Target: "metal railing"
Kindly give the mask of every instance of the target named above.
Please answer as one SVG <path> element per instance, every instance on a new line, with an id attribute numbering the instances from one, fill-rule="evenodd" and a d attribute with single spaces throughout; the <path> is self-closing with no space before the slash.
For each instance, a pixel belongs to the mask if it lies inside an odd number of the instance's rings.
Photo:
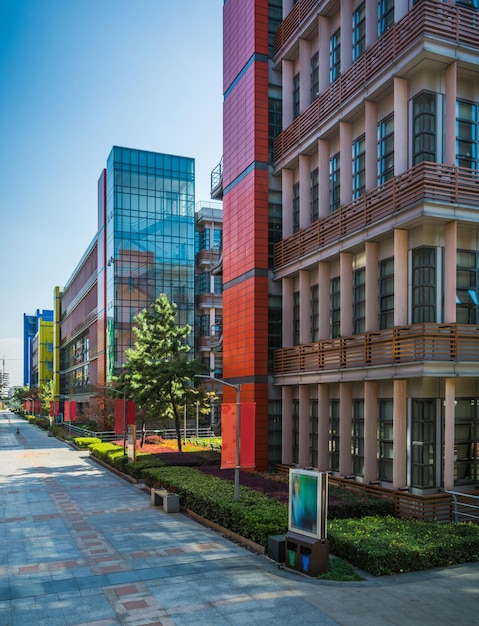
<path id="1" fill-rule="evenodd" d="M 79 427 L 72 424 L 65 423 L 64 425 L 70 432 L 82 437 L 92 437 L 100 439 L 102 441 L 114 441 L 122 439 L 122 434 L 118 434 L 112 431 L 100 432 L 90 430 Z M 186 429 L 186 436 L 184 428 L 180 429 L 181 438 L 192 439 L 197 437 L 200 438 L 210 438 L 216 436 L 210 427 L 202 427 L 198 428 L 198 435 L 195 427 Z M 161 436 L 164 439 L 176 439 L 177 434 L 175 429 L 162 429 L 158 430 L 146 430 L 146 437 L 153 435 Z"/>
<path id="2" fill-rule="evenodd" d="M 467 521 L 473 521 L 478 524 L 479 520 L 479 495 L 446 490 L 445 493 L 449 494 L 453 497 L 454 511 L 454 522 Z"/>

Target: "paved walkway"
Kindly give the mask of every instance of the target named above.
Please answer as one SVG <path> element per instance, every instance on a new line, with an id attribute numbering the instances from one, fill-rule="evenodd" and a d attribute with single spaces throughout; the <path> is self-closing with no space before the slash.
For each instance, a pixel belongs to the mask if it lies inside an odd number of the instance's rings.
<path id="1" fill-rule="evenodd" d="M 470 625 L 479 623 L 479 563 L 398 576 L 373 578 L 357 583 L 337 583 L 318 581 L 281 569 L 266 557 L 253 554 L 181 514 L 166 514 L 150 505 L 149 495 L 90 460 L 86 452 L 77 451 L 13 415 L 0 412 L 0 626 L 128 625 L 201 626 L 247 625 L 254 626 L 355 625 Z"/>

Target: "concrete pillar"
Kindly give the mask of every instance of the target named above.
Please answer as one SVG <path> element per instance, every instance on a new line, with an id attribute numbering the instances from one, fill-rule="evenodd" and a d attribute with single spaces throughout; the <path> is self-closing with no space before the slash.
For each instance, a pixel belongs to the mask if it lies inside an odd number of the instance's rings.
<path id="1" fill-rule="evenodd" d="M 293 345 L 293 300 L 294 282 L 292 278 L 282 278 L 282 298 L 283 302 L 282 321 L 282 345 L 286 347 Z"/>
<path id="2" fill-rule="evenodd" d="M 368 48 L 376 42 L 378 38 L 378 16 L 377 12 L 378 4 L 377 0 L 366 0 L 366 47 Z"/>
<path id="3" fill-rule="evenodd" d="M 350 383 L 340 383 L 340 408 L 339 431 L 340 435 L 339 448 L 339 471 L 341 476 L 348 476 L 352 475 L 352 456 L 351 452 L 352 436 L 352 387 Z"/>
<path id="4" fill-rule="evenodd" d="M 325 17 L 319 17 L 318 20 L 319 44 L 319 55 L 318 59 L 319 71 L 319 89 L 320 93 L 324 92 L 329 86 L 329 53 L 330 25 L 330 20 Z"/>
<path id="5" fill-rule="evenodd" d="M 294 174 L 293 170 L 286 169 L 282 169 L 282 213 L 283 239 L 293 234 L 293 192 Z"/>
<path id="6" fill-rule="evenodd" d="M 292 416 L 293 394 L 293 388 L 290 386 L 282 386 L 282 463 L 287 464 L 293 464 L 293 421 Z"/>
<path id="7" fill-rule="evenodd" d="M 310 276 L 310 272 L 306 270 L 300 270 L 299 275 L 300 310 L 300 328 L 299 326 L 300 340 L 301 344 L 311 342 L 311 293 L 310 289 L 311 285 Z"/>
<path id="8" fill-rule="evenodd" d="M 408 89 L 409 85 L 407 80 L 395 77 L 394 80 L 394 174 L 398 175 L 404 172 L 408 169 Z"/>
<path id="9" fill-rule="evenodd" d="M 282 15 L 284 20 L 293 8 L 295 3 L 295 0 L 283 0 L 283 13 Z"/>
<path id="10" fill-rule="evenodd" d="M 366 312 L 365 317 L 365 326 L 366 332 L 371 332 L 379 329 L 379 308 L 378 304 L 379 294 L 378 282 L 379 270 L 379 247 L 377 243 L 367 241 L 365 245 L 366 300 L 365 307 Z"/>
<path id="11" fill-rule="evenodd" d="M 365 159 L 365 177 L 366 191 L 370 191 L 378 186 L 377 159 L 377 134 L 378 112 L 378 106 L 376 102 L 365 100 L 365 148 L 366 152 Z"/>
<path id="12" fill-rule="evenodd" d="M 454 463 L 455 431 L 455 378 L 445 378 L 445 417 L 444 440 L 444 459 L 442 459 L 444 466 L 444 488 L 450 490 L 454 490 Z M 438 463 L 442 460 L 438 458 Z"/>
<path id="13" fill-rule="evenodd" d="M 447 224 L 445 228 L 445 257 L 444 280 L 444 322 L 449 323 L 456 323 L 456 302 L 457 280 L 456 268 L 457 258 L 457 222 L 455 221 Z"/>
<path id="14" fill-rule="evenodd" d="M 348 204 L 352 199 L 352 148 L 353 128 L 352 124 L 345 122 L 340 122 L 340 156 L 341 170 L 343 174 L 340 181 L 340 204 L 343 205 Z"/>
<path id="15" fill-rule="evenodd" d="M 376 381 L 365 381 L 364 386 L 364 456 L 365 460 L 364 471 L 364 483 L 375 482 L 378 478 L 378 469 L 377 452 L 378 440 L 377 436 L 378 418 L 378 385 Z"/>
<path id="16" fill-rule="evenodd" d="M 395 0 L 395 22 L 399 21 L 408 12 L 409 8 L 408 4 L 408 0 Z"/>
<path id="17" fill-rule="evenodd" d="M 300 467 L 307 467 L 311 465 L 311 459 L 310 442 L 311 438 L 310 415 L 310 390 L 308 385 L 299 385 L 299 454 L 298 463 Z"/>
<path id="18" fill-rule="evenodd" d="M 320 218 L 327 216 L 330 212 L 329 181 L 329 168 L 330 148 L 329 141 L 320 139 L 318 142 L 318 175 L 319 197 L 319 205 L 318 209 Z"/>
<path id="19" fill-rule="evenodd" d="M 407 486 L 407 385 L 407 381 L 403 380 L 395 379 L 393 385 L 393 435 L 394 439 L 393 460 L 393 489 L 400 489 Z"/>
<path id="20" fill-rule="evenodd" d="M 330 385 L 325 383 L 320 383 L 318 386 L 318 471 L 328 471 L 330 463 L 329 456 L 329 429 L 330 417 L 329 413 L 330 407 Z"/>
<path id="21" fill-rule="evenodd" d="M 292 62 L 284 59 L 282 61 L 282 106 L 283 128 L 287 128 L 292 122 L 294 118 L 293 107 L 293 84 L 294 66 Z"/>
<path id="22" fill-rule="evenodd" d="M 349 253 L 342 252 L 340 255 L 340 297 L 341 309 L 340 332 L 341 336 L 349 336 L 353 334 L 353 270 L 352 266 L 353 256 Z"/>
<path id="23" fill-rule="evenodd" d="M 352 63 L 352 43 L 351 28 L 352 22 L 353 4 L 352 0 L 343 0 L 340 4 L 341 10 L 340 20 L 341 38 L 341 73 L 343 73 L 349 68 Z"/>
<path id="24" fill-rule="evenodd" d="M 457 62 L 455 61 L 448 66 L 446 73 L 446 83 L 445 87 L 446 93 L 445 132 L 445 165 L 455 166 L 456 162 L 456 111 L 457 89 Z"/>
<path id="25" fill-rule="evenodd" d="M 310 190 L 310 158 L 305 155 L 299 155 L 299 188 L 300 210 L 299 220 L 300 222 L 300 230 L 306 227 L 311 223 Z"/>
<path id="26" fill-rule="evenodd" d="M 310 41 L 301 38 L 299 41 L 300 65 L 300 113 L 307 109 L 310 103 L 311 81 L 311 45 Z"/>
<path id="27" fill-rule="evenodd" d="M 330 264 L 327 262 L 319 262 L 318 267 L 318 289 L 319 311 L 319 318 L 318 323 L 320 340 L 326 340 L 330 338 Z"/>
<path id="28" fill-rule="evenodd" d="M 406 325 L 408 322 L 408 232 L 400 229 L 395 229 L 394 232 L 394 326 Z"/>

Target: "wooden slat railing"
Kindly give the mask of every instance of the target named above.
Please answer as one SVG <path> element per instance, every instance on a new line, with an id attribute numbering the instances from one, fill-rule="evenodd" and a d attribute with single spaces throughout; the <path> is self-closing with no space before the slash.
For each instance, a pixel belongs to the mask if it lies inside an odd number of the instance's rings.
<path id="1" fill-rule="evenodd" d="M 479 325 L 423 323 L 397 327 L 351 336 L 282 348 L 274 352 L 274 375 L 295 374 L 337 369 L 401 364 L 426 361 L 437 362 L 479 362 Z"/>
<path id="2" fill-rule="evenodd" d="M 348 99 L 394 59 L 405 51 L 420 38 L 427 36 L 443 38 L 449 42 L 479 46 L 479 32 L 476 12 L 439 2 L 425 1 L 418 4 L 393 26 L 354 63 L 324 92 L 275 139 L 274 150 L 274 160 L 278 161 L 284 154 L 312 132 L 331 115 L 335 113 L 343 104 Z M 293 34 L 317 3 L 310 0 L 299 0 L 276 33 L 278 51 Z"/>
<path id="3" fill-rule="evenodd" d="M 293 262 L 325 245 L 329 244 L 370 225 L 407 209 L 424 200 L 452 204 L 477 205 L 479 194 L 479 171 L 436 163 L 424 162 L 417 165 L 357 199 L 322 218 L 307 227 L 276 244 L 274 251 L 274 268 L 278 269 L 289 263 Z"/>

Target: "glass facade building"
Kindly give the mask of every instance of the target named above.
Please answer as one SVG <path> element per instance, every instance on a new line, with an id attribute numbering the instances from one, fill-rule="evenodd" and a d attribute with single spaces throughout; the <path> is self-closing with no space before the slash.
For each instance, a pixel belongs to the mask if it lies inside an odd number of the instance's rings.
<path id="1" fill-rule="evenodd" d="M 177 320 L 179 325 L 194 324 L 194 272 L 195 218 L 194 159 L 114 146 L 107 160 L 107 167 L 104 173 L 104 227 L 98 230 L 102 235 L 101 257 L 104 262 L 104 282 L 99 290 L 99 314 L 104 313 L 105 350 L 106 360 L 105 365 L 107 381 L 119 373 L 126 349 L 134 345 L 135 338 L 132 331 L 134 317 L 163 293 L 177 305 Z M 193 333 L 191 333 L 189 340 L 193 348 Z"/>

